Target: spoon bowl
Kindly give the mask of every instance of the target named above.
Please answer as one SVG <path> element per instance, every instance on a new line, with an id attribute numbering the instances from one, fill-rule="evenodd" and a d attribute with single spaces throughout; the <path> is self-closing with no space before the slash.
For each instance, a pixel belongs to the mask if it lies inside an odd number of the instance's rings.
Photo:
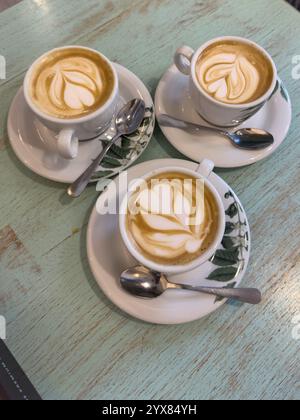
<path id="1" fill-rule="evenodd" d="M 115 127 L 117 132 L 119 136 L 131 134 L 137 130 L 141 124 L 144 118 L 145 114 L 145 104 L 143 100 L 138 99 L 134 99 L 127 103 L 118 113 L 115 120 Z"/>
<path id="2" fill-rule="evenodd" d="M 122 287 L 128 292 L 136 296 L 147 298 L 154 298 L 158 297 L 164 293 L 167 289 L 167 282 L 165 279 L 165 277 L 158 273 L 153 272 L 142 266 L 137 266 L 129 269 L 122 273 L 120 280 Z"/>
<path id="3" fill-rule="evenodd" d="M 242 128 L 244 129 L 239 129 L 234 132 L 224 132 L 224 136 L 225 134 L 237 148 L 252 150 L 255 149 L 263 149 L 271 146 L 274 142 L 274 138 L 271 134 L 266 131 L 260 129 L 250 128 Z"/>

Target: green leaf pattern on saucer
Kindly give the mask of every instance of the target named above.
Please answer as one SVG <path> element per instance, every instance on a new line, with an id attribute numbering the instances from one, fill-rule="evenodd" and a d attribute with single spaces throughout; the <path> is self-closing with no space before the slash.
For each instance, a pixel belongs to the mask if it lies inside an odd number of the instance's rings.
<path id="1" fill-rule="evenodd" d="M 278 78 L 277 81 L 275 88 L 271 96 L 268 100 L 270 101 L 276 93 L 280 90 L 280 93 L 283 99 L 288 103 L 290 103 L 291 102 L 289 94 L 285 86 L 281 80 L 281 79 Z"/>
<path id="2" fill-rule="evenodd" d="M 285 86 L 281 83 L 280 88 L 281 93 L 282 97 L 286 100 L 286 102 L 290 103 L 290 99 L 289 94 Z"/>
<path id="3" fill-rule="evenodd" d="M 150 142 L 154 129 L 155 122 L 154 107 L 147 107 L 145 117 L 139 129 L 133 134 L 129 136 L 123 137 L 112 147 L 103 161 L 102 165 L 92 177 L 92 182 L 99 181 L 97 185 L 97 191 L 101 192 L 107 186 L 107 182 L 103 182 L 104 179 L 109 179 L 117 175 L 133 163 L 144 151 Z M 102 141 L 104 145 L 106 141 Z"/>
<path id="4" fill-rule="evenodd" d="M 228 191 L 225 195 L 225 199 L 229 202 L 226 211 L 226 223 L 225 234 L 222 243 L 222 248 L 218 249 L 215 254 L 211 259 L 212 264 L 218 267 L 211 272 L 207 278 L 209 280 L 224 283 L 228 283 L 224 288 L 233 288 L 236 286 L 236 282 L 234 281 L 243 270 L 245 265 L 245 252 L 249 252 L 249 233 L 246 218 L 244 211 L 240 205 L 236 200 L 232 191 Z M 220 302 L 221 298 L 217 298 L 215 302 Z"/>

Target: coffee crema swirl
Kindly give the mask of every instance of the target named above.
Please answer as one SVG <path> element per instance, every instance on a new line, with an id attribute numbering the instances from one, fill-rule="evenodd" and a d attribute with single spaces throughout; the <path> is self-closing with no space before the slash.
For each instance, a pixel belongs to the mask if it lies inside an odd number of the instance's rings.
<path id="1" fill-rule="evenodd" d="M 78 48 L 79 49 L 71 49 L 59 50 L 50 54 L 44 59 L 39 62 L 33 70 L 33 74 L 31 82 L 31 95 L 34 102 L 42 111 L 50 115 L 60 118 L 76 118 L 93 112 L 104 104 L 108 99 L 112 92 L 114 84 L 114 76 L 109 64 L 98 55 L 92 51 Z"/>
<path id="2" fill-rule="evenodd" d="M 152 261 L 159 263 L 177 265 L 185 264 L 200 256 L 211 244 L 216 234 L 218 227 L 218 214 L 217 205 L 211 192 L 204 187 L 204 183 L 195 178 L 187 180 L 187 175 L 166 173 L 155 178 L 155 183 L 152 179 L 147 182 L 147 187 L 131 195 L 128 203 L 127 230 L 131 239 L 139 251 Z"/>
<path id="3" fill-rule="evenodd" d="M 271 84 L 273 76 L 273 70 L 269 59 L 260 51 L 252 45 L 240 42 L 230 41 L 222 41 L 208 47 L 199 57 L 196 66 L 196 72 L 198 80 L 202 88 L 211 96 L 217 100 L 229 104 L 242 104 L 251 102 L 256 100 L 266 93 Z"/>

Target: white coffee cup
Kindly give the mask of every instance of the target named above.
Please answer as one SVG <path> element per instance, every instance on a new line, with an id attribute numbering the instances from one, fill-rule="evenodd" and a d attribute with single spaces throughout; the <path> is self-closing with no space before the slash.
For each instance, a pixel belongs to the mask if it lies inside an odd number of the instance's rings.
<path id="1" fill-rule="evenodd" d="M 121 236 L 126 247 L 133 257 L 142 265 L 154 271 L 169 274 L 177 274 L 190 271 L 203 264 L 209 260 L 214 254 L 220 245 L 223 239 L 225 228 L 225 212 L 223 202 L 218 192 L 209 179 L 209 177 L 213 170 L 214 166 L 212 161 L 204 159 L 195 172 L 194 171 L 175 166 L 176 167 L 166 167 L 162 169 L 155 170 L 146 174 L 133 184 L 125 196 L 120 206 L 119 225 Z M 210 247 L 200 256 L 189 263 L 182 265 L 172 265 L 158 264 L 147 258 L 137 249 L 129 235 L 127 227 L 127 219 L 128 203 L 131 193 L 142 183 L 147 180 L 164 173 L 169 173 L 173 172 L 187 175 L 199 179 L 204 180 L 204 186 L 208 187 L 214 198 L 218 207 L 219 220 L 218 223 L 218 231 Z"/>
<path id="2" fill-rule="evenodd" d="M 228 36 L 214 39 L 204 44 L 196 51 L 187 46 L 183 46 L 176 51 L 174 59 L 175 64 L 180 72 L 189 77 L 189 89 L 195 109 L 201 117 L 211 124 L 222 127 L 233 127 L 239 125 L 259 111 L 265 103 L 272 95 L 276 86 L 277 80 L 277 70 L 273 60 L 266 50 L 261 47 L 257 44 L 245 38 Z M 197 61 L 202 52 L 211 45 L 221 41 L 233 41 L 245 43 L 254 47 L 261 52 L 271 63 L 273 70 L 273 77 L 271 85 L 265 94 L 255 101 L 243 104 L 229 104 L 218 101 L 208 94 L 201 86 L 197 79 L 196 70 Z"/>
<path id="3" fill-rule="evenodd" d="M 57 140 L 56 144 L 57 148 L 57 153 L 66 159 L 73 159 L 78 155 L 79 141 L 91 139 L 108 128 L 115 113 L 119 97 L 119 83 L 117 73 L 112 63 L 103 55 L 98 51 L 85 47 L 72 45 L 54 49 L 44 54 L 33 63 L 26 74 L 23 85 L 25 98 L 28 105 L 37 118 L 48 128 L 54 132 Z M 89 50 L 100 56 L 102 60 L 108 64 L 114 76 L 114 85 L 110 96 L 103 106 L 99 107 L 95 112 L 78 118 L 62 119 L 51 116 L 43 112 L 36 106 L 31 98 L 30 91 L 30 84 L 32 73 L 37 64 L 53 52 L 69 49 L 79 49 Z"/>

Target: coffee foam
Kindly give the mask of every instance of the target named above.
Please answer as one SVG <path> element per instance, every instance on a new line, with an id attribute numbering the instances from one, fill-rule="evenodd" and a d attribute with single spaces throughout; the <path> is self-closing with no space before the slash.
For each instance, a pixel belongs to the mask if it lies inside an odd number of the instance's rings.
<path id="1" fill-rule="evenodd" d="M 209 46 L 199 57 L 196 66 L 196 75 L 201 86 L 207 93 L 218 101 L 230 104 L 242 104 L 254 101 L 264 95 L 271 85 L 273 77 L 273 69 L 269 59 L 255 47 L 245 43 L 233 41 L 221 41 Z"/>
<path id="2" fill-rule="evenodd" d="M 155 182 L 150 179 L 144 188 L 132 194 L 128 204 L 127 229 L 129 236 L 139 251 L 149 259 L 158 263 L 179 265 L 188 263 L 202 254 L 211 244 L 216 234 L 218 226 L 218 214 L 217 205 L 211 192 L 205 187 L 203 182 L 195 178 L 191 179 L 187 175 L 177 174 L 164 174 L 155 178 Z"/>
<path id="3" fill-rule="evenodd" d="M 98 54 L 88 50 L 78 48 L 74 49 L 59 50 L 51 53 L 34 67 L 30 83 L 31 92 L 31 96 L 36 106 L 49 115 L 61 118 L 76 118 L 93 112 L 104 104 L 108 99 L 112 92 L 114 85 L 114 75 L 109 65 Z"/>

